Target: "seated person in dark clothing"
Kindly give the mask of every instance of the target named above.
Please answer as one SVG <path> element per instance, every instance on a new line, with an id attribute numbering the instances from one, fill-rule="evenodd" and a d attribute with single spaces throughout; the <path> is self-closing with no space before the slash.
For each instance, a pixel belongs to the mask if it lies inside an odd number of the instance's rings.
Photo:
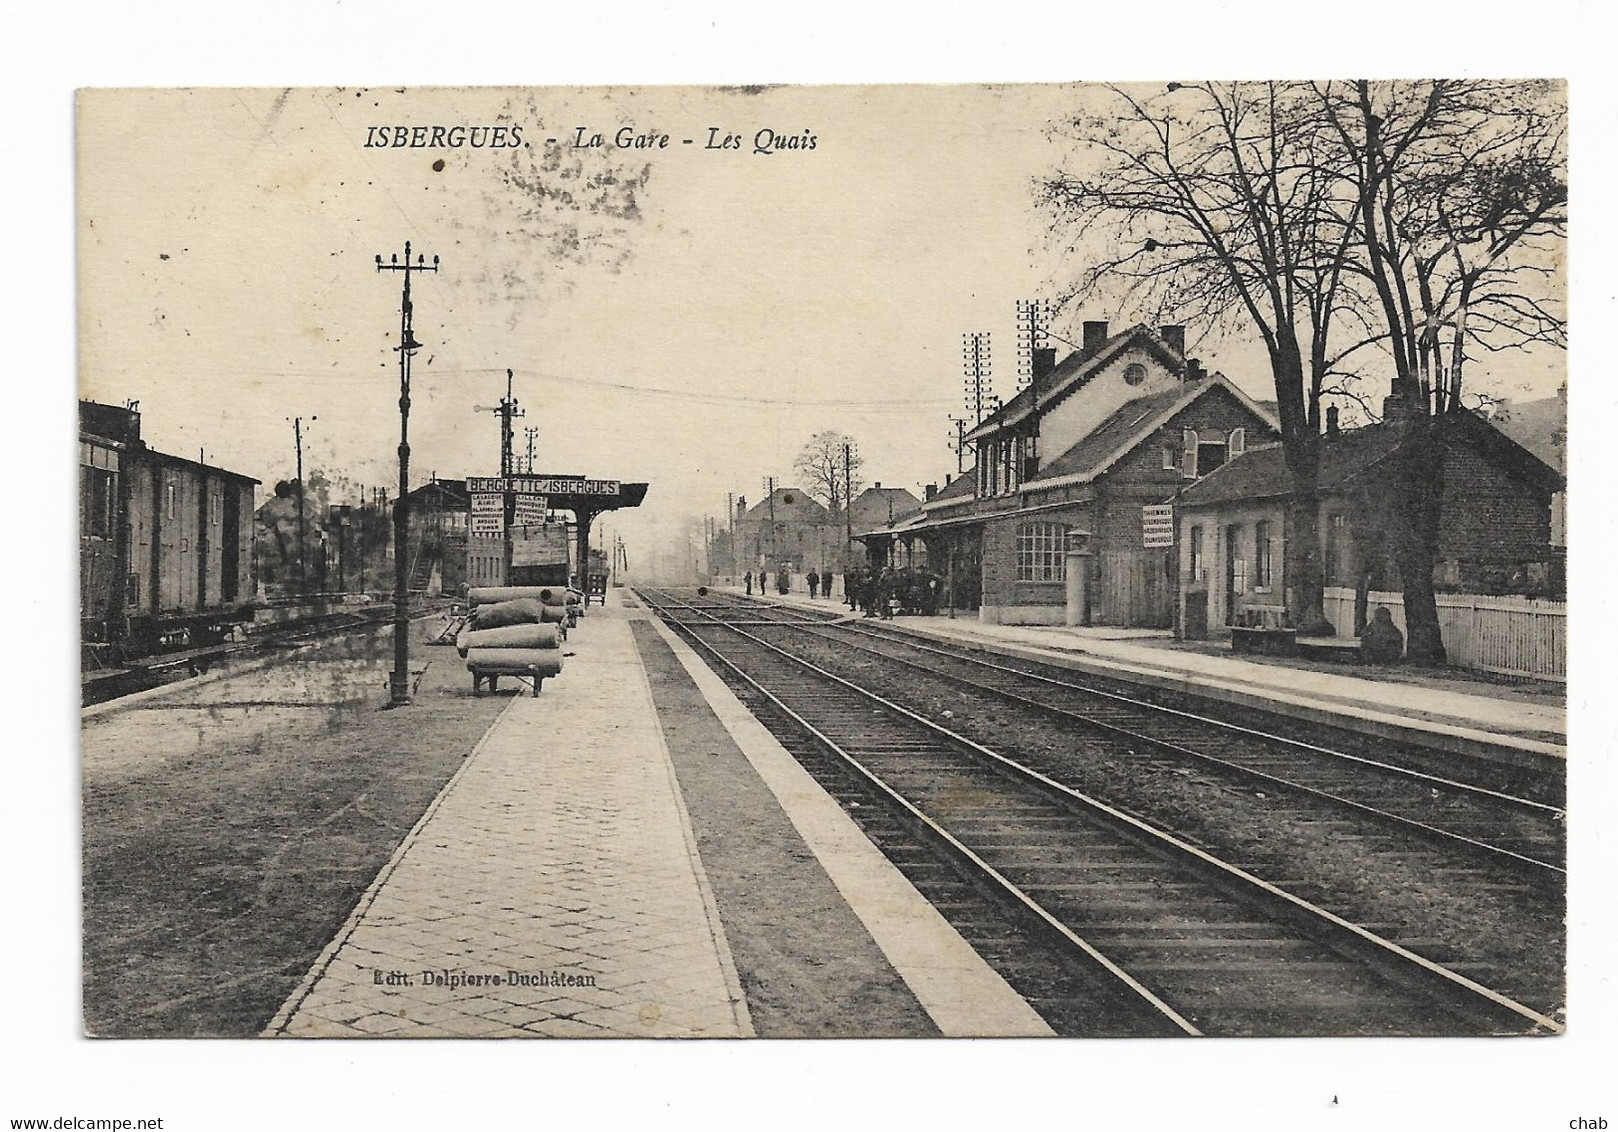
<path id="1" fill-rule="evenodd" d="M 1379 606 L 1361 634 L 1360 650 L 1362 662 L 1374 664 L 1396 663 L 1402 659 L 1404 648 L 1404 636 L 1393 622 L 1390 611 L 1384 606 Z"/>

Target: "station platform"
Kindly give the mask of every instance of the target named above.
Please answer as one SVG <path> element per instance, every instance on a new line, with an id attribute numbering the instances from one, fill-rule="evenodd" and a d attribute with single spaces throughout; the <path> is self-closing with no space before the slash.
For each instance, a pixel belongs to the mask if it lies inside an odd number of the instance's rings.
<path id="1" fill-rule="evenodd" d="M 568 636 L 565 669 L 535 697 L 514 688 L 507 706 L 402 842 L 263 1034 L 288 1037 L 755 1036 L 1031 1036 L 1051 1033 L 1041 1018 L 954 930 L 682 641 L 614 591 Z"/>
<path id="2" fill-rule="evenodd" d="M 1417 670 L 1397 670 L 1397 678 L 1382 678 L 1289 665 L 1282 659 L 1253 660 L 1174 642 L 1166 632 L 1104 628 L 990 625 L 966 613 L 951 619 L 945 616 L 901 616 L 883 623 L 897 629 L 1045 661 L 1101 676 L 1109 676 L 1402 741 L 1417 741 L 1435 748 L 1524 767 L 1561 769 L 1566 761 L 1566 704 L 1555 693 L 1519 693 L 1509 686 L 1452 675 L 1424 678 Z M 826 612 L 848 611 L 845 601 L 770 594 L 757 599 Z M 744 594 L 742 587 L 719 587 L 724 593 Z"/>

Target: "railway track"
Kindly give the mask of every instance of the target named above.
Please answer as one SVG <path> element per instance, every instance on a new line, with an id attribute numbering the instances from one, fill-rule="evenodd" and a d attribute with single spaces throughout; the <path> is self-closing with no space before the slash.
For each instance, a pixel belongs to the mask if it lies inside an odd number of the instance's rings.
<path id="1" fill-rule="evenodd" d="M 329 615 L 314 622 L 294 622 L 268 629 L 250 641 L 150 656 L 127 668 L 93 676 L 87 674 L 81 685 L 81 707 L 110 703 L 128 696 L 206 673 L 216 664 L 371 629 L 392 622 L 392 606 L 378 606 L 351 613 Z"/>
<path id="2" fill-rule="evenodd" d="M 1561 1029 L 1558 1021 L 1153 825 L 783 648 L 767 635 L 804 632 L 805 620 L 769 607 L 684 602 L 663 591 L 641 590 L 644 602 L 713 659 L 784 742 L 817 776 L 828 772 L 880 802 L 878 815 L 856 810 L 856 820 L 882 827 L 897 820 L 968 878 L 1133 1008 L 1140 1031 L 1192 1034 L 1397 1034 L 1549 1032 Z"/>
<path id="3" fill-rule="evenodd" d="M 1125 745 L 1134 758 L 1143 752 L 1169 767 L 1192 767 L 1372 820 L 1396 835 L 1451 846 L 1470 864 L 1477 858 L 1561 886 L 1566 876 L 1565 810 L 1561 804 L 1400 762 L 1397 748 L 1376 757 L 1321 741 L 1305 740 L 1171 706 L 1095 684 L 1061 669 L 927 641 L 867 620 L 832 621 L 809 611 L 780 606 L 773 608 L 768 633 L 777 619 L 800 631 L 973 692 L 997 697 Z"/>

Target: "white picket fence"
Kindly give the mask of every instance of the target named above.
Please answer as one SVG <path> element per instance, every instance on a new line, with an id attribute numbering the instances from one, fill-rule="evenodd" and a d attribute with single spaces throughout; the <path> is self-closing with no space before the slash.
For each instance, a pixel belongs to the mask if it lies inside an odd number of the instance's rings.
<path id="1" fill-rule="evenodd" d="M 1436 599 L 1444 643 L 1450 664 L 1498 673 L 1560 681 L 1566 681 L 1566 603 L 1512 596 L 1438 594 Z M 1354 589 L 1343 587 L 1327 587 L 1324 592 L 1324 613 L 1341 638 L 1351 636 L 1354 623 Z M 1406 630 L 1402 594 L 1373 591 L 1369 594 L 1368 612 L 1385 605 L 1402 633 Z"/>

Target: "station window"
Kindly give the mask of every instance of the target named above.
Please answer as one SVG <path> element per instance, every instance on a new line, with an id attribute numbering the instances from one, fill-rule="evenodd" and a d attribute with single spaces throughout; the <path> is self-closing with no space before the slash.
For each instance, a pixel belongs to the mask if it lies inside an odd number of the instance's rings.
<path id="1" fill-rule="evenodd" d="M 1258 589 L 1267 590 L 1272 589 L 1273 548 L 1272 544 L 1271 523 L 1267 521 L 1260 521 L 1255 524 L 1255 585 Z"/>
<path id="2" fill-rule="evenodd" d="M 176 484 L 171 480 L 165 480 L 164 489 L 163 513 L 166 520 L 175 518 L 176 500 Z"/>
<path id="3" fill-rule="evenodd" d="M 1341 585 L 1349 583 L 1349 534 L 1345 516 L 1341 514 L 1331 514 L 1328 520 L 1326 534 L 1325 565 L 1326 585 Z"/>
<path id="4" fill-rule="evenodd" d="M 1189 572 L 1190 580 L 1194 583 L 1203 580 L 1205 566 L 1203 547 L 1203 528 L 1199 525 L 1195 525 L 1190 528 L 1188 541 L 1189 547 Z"/>
<path id="5" fill-rule="evenodd" d="M 1065 563 L 1067 526 L 1057 523 L 1036 522 L 1019 525 L 1017 536 L 1017 580 L 1022 581 L 1065 581 Z"/>
<path id="6" fill-rule="evenodd" d="M 1206 475 L 1226 463 L 1228 450 L 1226 440 L 1222 438 L 1216 441 L 1204 441 L 1199 439 L 1196 450 L 1196 467 L 1198 476 Z"/>

